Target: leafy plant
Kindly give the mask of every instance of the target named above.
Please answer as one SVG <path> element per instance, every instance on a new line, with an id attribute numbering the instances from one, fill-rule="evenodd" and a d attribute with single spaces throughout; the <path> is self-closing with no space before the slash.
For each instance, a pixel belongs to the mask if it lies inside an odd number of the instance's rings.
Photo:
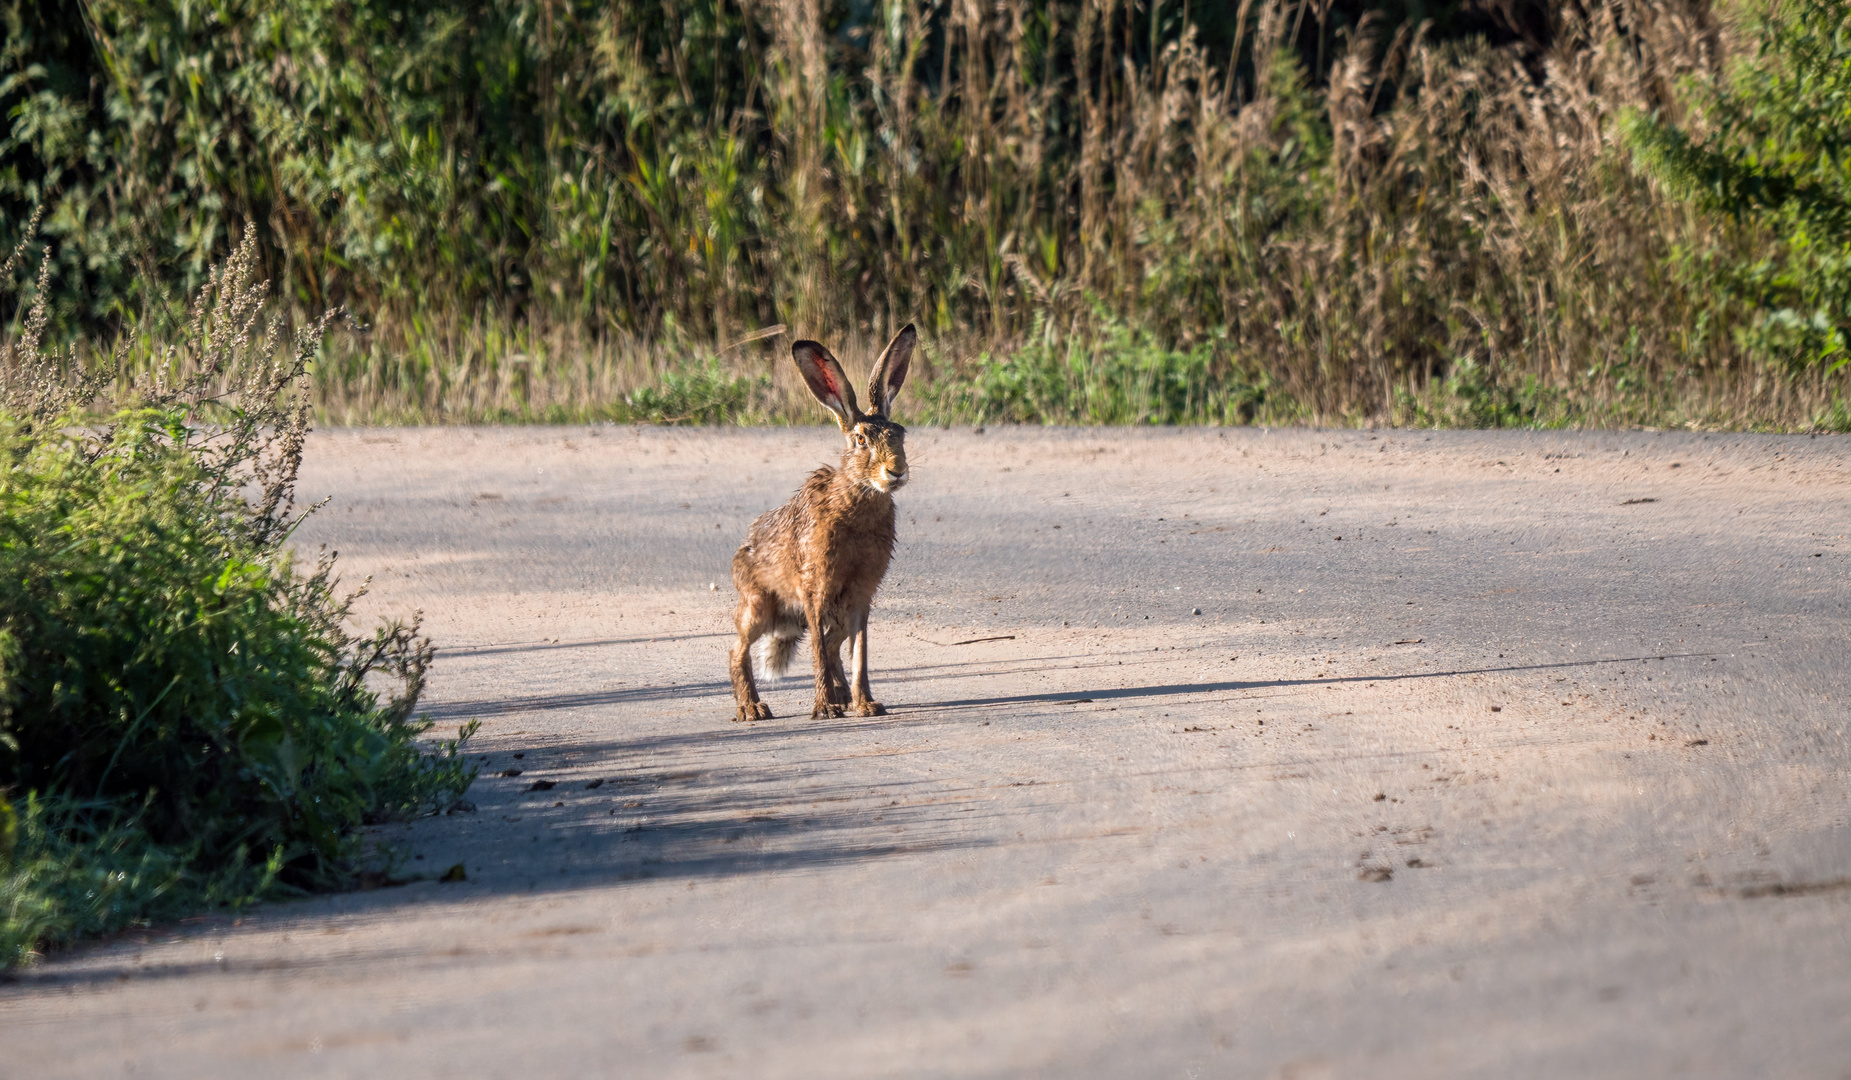
<path id="1" fill-rule="evenodd" d="M 1851 23 L 1837 0 L 1795 0 L 1758 9 L 1752 22 L 1759 44 L 1752 54 L 1736 58 L 1725 78 L 1700 89 L 1701 127 L 1673 123 L 1662 114 L 1630 113 L 1623 122 L 1624 133 L 1643 168 L 1709 212 L 1752 221 L 1780 239 L 1777 247 L 1719 267 L 1728 286 L 1751 303 L 1757 315 L 1742 333 L 1757 350 L 1838 371 L 1851 359 L 1851 182 Z"/>
<path id="2" fill-rule="evenodd" d="M 0 969 L 29 963 L 44 950 L 68 944 L 80 938 L 179 917 L 201 909 L 247 905 L 275 892 L 282 865 L 281 853 L 229 860 L 204 857 L 200 842 L 159 843 L 138 823 L 132 807 L 31 793 L 15 805 L 0 798 L 0 817 L 16 823 L 13 846 L 0 854 Z"/>
<path id="3" fill-rule="evenodd" d="M 0 483 L 0 788 L 69 793 L 115 806 L 141 803 L 135 821 L 159 842 L 196 845 L 198 857 L 224 863 L 283 850 L 288 881 L 323 885 L 338 876 L 352 829 L 368 816 L 413 810 L 459 779 L 460 765 L 443 771 L 415 742 L 424 729 L 409 715 L 430 650 L 410 626 L 388 625 L 367 643 L 350 642 L 338 627 L 348 611 L 325 570 L 301 578 L 286 552 L 248 537 L 214 505 L 214 476 L 186 446 L 176 413 L 144 410 L 115 418 L 112 439 L 103 447 L 15 423 L 0 430 L 0 459 L 10 464 Z M 402 691 L 385 702 L 365 684 L 372 669 L 399 675 Z"/>

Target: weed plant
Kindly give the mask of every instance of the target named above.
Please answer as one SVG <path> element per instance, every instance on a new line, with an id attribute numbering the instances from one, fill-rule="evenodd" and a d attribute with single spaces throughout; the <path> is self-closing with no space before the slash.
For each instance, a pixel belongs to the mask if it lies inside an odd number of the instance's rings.
<path id="1" fill-rule="evenodd" d="M 152 376 L 111 394 L 110 372 L 84 373 L 38 348 L 43 302 L 26 319 L 27 333 L 0 346 L 0 825 L 0 965 L 22 964 L 43 947 L 192 909 L 251 902 L 282 890 L 336 887 L 353 881 L 362 857 L 356 828 L 367 821 L 424 811 L 456 799 L 474 776 L 457 751 L 472 729 L 430 748 L 413 711 L 433 652 L 415 624 L 389 623 L 361 638 L 345 629 L 355 595 L 339 594 L 330 556 L 299 569 L 287 541 L 305 512 L 292 499 L 308 423 L 306 371 L 326 324 L 318 321 L 285 342 L 278 322 L 259 333 L 265 288 L 251 283 L 256 245 L 249 237 L 193 304 L 186 335 L 169 347 L 134 346 L 153 358 Z"/>

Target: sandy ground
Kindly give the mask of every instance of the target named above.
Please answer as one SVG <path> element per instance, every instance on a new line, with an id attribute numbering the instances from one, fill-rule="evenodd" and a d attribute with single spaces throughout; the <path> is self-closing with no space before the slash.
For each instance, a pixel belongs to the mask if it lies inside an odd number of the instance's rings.
<path id="1" fill-rule="evenodd" d="M 1700 434 L 914 430 L 899 553 L 873 620 L 874 686 L 888 717 L 810 722 L 807 677 L 767 682 L 776 721 L 736 725 L 726 677 L 731 553 L 752 517 L 782 500 L 837 444 L 828 430 L 705 432 L 609 428 L 329 432 L 312 441 L 302 492 L 333 497 L 302 536 L 338 548 L 349 579 L 373 575 L 368 616 L 421 610 L 441 652 L 426 702 L 441 725 L 481 718 L 476 811 L 381 828 L 418 883 L 198 920 L 61 955 L 0 986 L 0 1076 L 305 1076 L 1020 1077 L 1851 1076 L 1851 589 L 1851 439 Z M 467 883 L 429 880 L 461 861 Z"/>

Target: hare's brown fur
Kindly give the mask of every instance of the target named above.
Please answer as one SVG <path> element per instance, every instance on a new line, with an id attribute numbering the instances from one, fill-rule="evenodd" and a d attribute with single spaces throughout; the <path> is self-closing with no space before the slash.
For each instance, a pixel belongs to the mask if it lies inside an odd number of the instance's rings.
<path id="1" fill-rule="evenodd" d="M 839 717 L 850 707 L 857 716 L 876 716 L 886 710 L 870 696 L 867 672 L 868 619 L 872 601 L 888 567 L 896 538 L 893 493 L 908 477 L 904 448 L 905 429 L 886 416 L 904 380 L 917 335 L 910 324 L 901 331 L 876 363 L 869 384 L 870 412 L 862 415 L 840 366 L 822 345 L 803 340 L 793 345 L 793 357 L 815 396 L 836 415 L 846 443 L 839 467 L 819 467 L 788 503 L 755 519 L 733 562 L 733 577 L 740 599 L 734 618 L 739 637 L 729 658 L 739 720 L 768 719 L 773 714 L 758 696 L 751 653 L 758 640 L 768 639 L 764 665 L 780 673 L 786 669 L 799 639 L 808 634 L 813 646 L 816 692 L 812 718 Z M 851 642 L 854 668 L 852 683 L 844 669 L 840 649 Z"/>

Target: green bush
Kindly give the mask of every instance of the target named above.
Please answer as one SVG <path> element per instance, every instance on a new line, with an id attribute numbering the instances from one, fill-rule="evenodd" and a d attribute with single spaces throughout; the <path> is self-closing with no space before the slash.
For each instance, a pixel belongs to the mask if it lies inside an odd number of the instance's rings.
<path id="1" fill-rule="evenodd" d="M 301 573 L 287 544 L 303 514 L 292 501 L 307 426 L 302 384 L 326 321 L 307 327 L 286 347 L 279 323 L 256 334 L 264 289 L 250 284 L 255 246 L 248 240 L 195 303 L 188 337 L 160 353 L 173 377 L 126 389 L 135 406 L 98 415 L 79 412 L 105 383 L 38 351 L 44 290 L 20 338 L 0 346 L 0 965 L 24 962 L 37 947 L 194 908 L 246 903 L 281 890 L 335 887 L 355 881 L 363 855 L 357 829 L 364 822 L 440 806 L 461 794 L 475 775 L 457 753 L 472 727 L 432 750 L 419 742 L 428 727 L 412 715 L 433 650 L 412 624 L 388 623 L 369 638 L 354 638 L 342 627 L 355 597 L 338 595 L 330 558 Z"/>
<path id="2" fill-rule="evenodd" d="M 286 551 L 251 547 L 215 513 L 207 471 L 179 442 L 178 417 L 151 411 L 118 417 L 113 440 L 93 456 L 80 440 L 0 420 L 0 676 L 0 788 L 64 792 L 114 805 L 145 803 L 137 820 L 157 842 L 195 844 L 203 857 L 222 861 L 282 849 L 294 877 L 305 884 L 320 883 L 344 854 L 343 839 L 366 814 L 411 809 L 454 780 L 418 748 L 409 695 L 383 702 L 364 683 L 364 657 L 409 647 L 403 626 L 382 628 L 377 649 L 349 653 L 330 617 L 341 609 L 325 576 L 299 577 Z"/>

